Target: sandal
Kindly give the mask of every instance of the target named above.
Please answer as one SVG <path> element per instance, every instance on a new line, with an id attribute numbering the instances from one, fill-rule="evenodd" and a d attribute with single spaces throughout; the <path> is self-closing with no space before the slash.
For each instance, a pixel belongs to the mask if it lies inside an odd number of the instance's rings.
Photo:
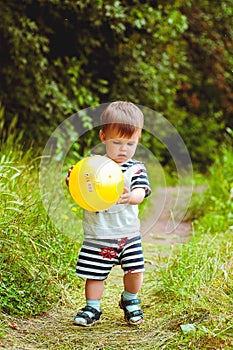
<path id="1" fill-rule="evenodd" d="M 123 309 L 124 313 L 124 317 L 126 321 L 130 324 L 136 325 L 140 324 L 143 320 L 143 312 L 141 308 L 140 308 L 137 310 L 132 311 L 128 311 L 126 307 L 130 305 L 136 305 L 141 303 L 141 299 L 125 300 L 123 300 L 123 296 L 121 294 L 121 299 L 119 303 L 120 308 Z M 141 317 L 136 321 L 131 320 L 135 317 Z"/>
<path id="2" fill-rule="evenodd" d="M 82 311 L 78 312 L 74 319 L 74 323 L 75 325 L 84 326 L 90 326 L 92 325 L 99 320 L 101 315 L 102 315 L 102 311 L 99 311 L 92 307 L 87 305 L 83 309 L 82 307 Z M 89 315 L 88 313 L 92 313 L 94 315 Z M 83 318 L 83 323 L 81 320 L 77 320 L 81 318 L 82 320 Z"/>

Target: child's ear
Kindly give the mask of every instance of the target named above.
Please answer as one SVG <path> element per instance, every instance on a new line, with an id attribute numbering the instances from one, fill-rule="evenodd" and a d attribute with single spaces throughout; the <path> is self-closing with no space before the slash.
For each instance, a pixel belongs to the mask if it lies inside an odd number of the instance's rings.
<path id="1" fill-rule="evenodd" d="M 106 141 L 105 135 L 102 129 L 99 131 L 99 136 L 102 143 L 105 143 Z"/>

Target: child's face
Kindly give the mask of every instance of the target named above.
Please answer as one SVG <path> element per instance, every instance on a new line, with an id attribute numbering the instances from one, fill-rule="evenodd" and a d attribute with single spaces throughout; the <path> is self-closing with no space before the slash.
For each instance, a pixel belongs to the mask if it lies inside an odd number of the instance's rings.
<path id="1" fill-rule="evenodd" d="M 132 158 L 135 153 L 139 140 L 140 133 L 138 131 L 134 133 L 131 137 L 119 137 L 119 134 L 114 130 L 109 129 L 104 133 L 101 129 L 100 132 L 100 138 L 102 142 L 106 145 L 106 150 L 107 156 L 113 160 L 117 163 L 123 163 L 129 159 Z"/>

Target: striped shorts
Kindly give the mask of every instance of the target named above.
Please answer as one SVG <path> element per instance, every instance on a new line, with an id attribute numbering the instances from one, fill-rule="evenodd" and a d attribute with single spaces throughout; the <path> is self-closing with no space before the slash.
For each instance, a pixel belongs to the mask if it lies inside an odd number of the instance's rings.
<path id="1" fill-rule="evenodd" d="M 144 272 L 144 261 L 142 249 L 141 236 L 136 236 L 138 237 L 115 239 L 100 239 L 84 240 L 77 263 L 76 272 L 78 276 L 90 279 L 101 280 L 105 280 L 114 265 L 120 265 L 126 275 L 128 273 Z"/>

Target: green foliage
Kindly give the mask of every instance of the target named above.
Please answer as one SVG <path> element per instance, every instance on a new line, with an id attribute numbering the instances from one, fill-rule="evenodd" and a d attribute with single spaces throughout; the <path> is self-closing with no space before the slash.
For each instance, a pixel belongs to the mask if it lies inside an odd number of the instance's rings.
<path id="1" fill-rule="evenodd" d="M 202 228 L 202 232 L 205 232 L 213 234 L 217 232 L 223 232 L 232 230 L 233 226 L 233 174 L 232 172 L 233 156 L 232 148 L 230 146 L 226 148 L 224 146 L 221 150 L 221 155 L 216 160 L 215 164 L 211 167 L 210 172 L 209 186 L 208 190 L 204 193 L 202 203 L 204 210 L 203 217 L 197 221 L 199 228 Z"/>
<path id="2" fill-rule="evenodd" d="M 232 167 L 233 158 L 232 148 L 230 144 L 223 145 L 218 153 L 221 153 L 215 159 L 215 164 L 211 167 L 206 175 L 206 181 L 204 193 L 195 193 L 189 211 L 188 217 L 193 220 L 196 219 L 199 227 L 203 224 L 203 232 L 214 233 L 217 231 L 225 231 L 233 225 L 232 204 L 233 206 L 232 195 L 233 182 Z"/>
<path id="3" fill-rule="evenodd" d="M 57 230 L 52 226 L 42 205 L 38 180 L 38 159 L 31 160 L 32 152 L 30 148 L 25 154 L 20 144 L 22 135 L 18 139 L 13 135 L 7 135 L 5 143 L 1 143 L 0 170 L 1 183 L 0 188 L 0 248 L 1 252 L 0 261 L 1 270 L 0 275 L 0 299 L 1 311 L 13 314 L 38 314 L 46 310 L 61 299 L 65 301 L 68 288 L 76 285 L 73 280 L 76 255 L 79 247 L 79 242 L 75 242 L 70 238 Z M 13 124 L 8 129 L 12 130 Z"/>
<path id="4" fill-rule="evenodd" d="M 230 116 L 233 107 L 232 102 L 232 81 L 233 83 L 231 68 L 233 63 L 232 52 L 233 48 L 232 43 L 232 1 L 224 1 L 220 2 L 216 1 L 209 3 L 209 1 L 191 1 L 192 7 L 183 5 L 181 9 L 187 18 L 189 27 L 184 36 L 189 48 L 187 51 L 190 68 L 193 72 L 192 78 L 188 80 L 188 85 L 184 86 L 183 95 L 189 107 L 190 112 L 194 112 L 200 115 L 204 114 L 207 119 L 215 113 L 223 113 L 225 122 L 230 123 Z M 207 99 L 210 103 L 205 103 Z"/>
<path id="5" fill-rule="evenodd" d="M 25 130 L 27 140 L 34 140 L 43 146 L 47 137 L 64 119 L 81 109 L 118 99 L 130 100 L 158 111 L 174 124 L 182 136 L 190 152 L 197 169 L 204 171 L 213 161 L 213 150 L 222 142 L 226 135 L 226 127 L 230 127 L 233 108 L 232 101 L 232 60 L 233 54 L 232 35 L 232 1 L 189 1 L 185 2 L 178 0 L 172 2 L 160 1 L 76 1 L 71 0 L 63 1 L 52 0 L 46 1 L 36 1 L 26 0 L 22 2 L 0 0 L 1 15 L 0 32 L 1 38 L 0 95 L 9 125 L 15 115 L 19 116 L 16 127 Z M 166 163 L 166 155 L 160 148 L 157 155 Z M 86 147 L 81 145 L 80 151 Z"/>
<path id="6" fill-rule="evenodd" d="M 1 99 L 4 106 L 7 106 L 5 113 L 6 117 L 9 122 L 13 115 L 19 115 L 17 126 L 24 130 L 27 136 L 31 136 L 31 131 L 37 141 L 43 139 L 48 132 L 48 127 L 53 129 L 67 116 L 77 111 L 81 106 L 96 104 L 98 100 L 80 80 L 84 73 L 81 67 L 83 64 L 74 57 L 51 58 L 50 43 L 48 33 L 54 29 L 46 27 L 42 29 L 40 25 L 40 20 L 36 21 L 25 13 L 25 4 L 20 4 L 14 1 L 7 4 L 1 1 L 1 6 L 2 20 L 0 26 L 0 32 L 6 49 L 3 55 L 4 64 L 1 65 L 0 73 L 2 77 L 1 94 Z M 34 12 L 30 5 L 29 1 L 27 10 Z M 31 124 L 31 128 L 27 127 Z"/>
<path id="7" fill-rule="evenodd" d="M 205 171 L 214 160 L 215 154 L 215 149 L 225 140 L 226 134 L 226 127 L 231 127 L 231 123 L 233 109 L 232 98 L 233 77 L 231 68 L 233 64 L 232 0 L 228 1 L 191 1 L 184 3 L 179 7 L 181 12 L 185 15 L 188 23 L 188 29 L 183 33 L 183 38 L 186 43 L 186 52 L 187 64 L 184 68 L 183 73 L 187 78 L 186 82 L 181 84 L 176 96 L 178 105 L 182 107 L 186 112 L 181 121 L 174 122 L 187 144 L 192 156 L 199 170 Z"/>
<path id="8" fill-rule="evenodd" d="M 112 79 L 110 99 L 115 99 L 124 97 L 137 103 L 155 108 L 168 114 L 174 107 L 173 101 L 177 86 L 177 81 L 184 79 L 178 70 L 185 63 L 185 53 L 183 49 L 183 45 L 180 41 L 181 35 L 187 27 L 187 23 L 185 17 L 176 10 L 168 6 L 154 8 L 148 4 L 140 7 L 136 10 L 132 7 L 128 6 L 127 27 L 127 34 L 117 48 L 117 55 L 118 63 L 115 68 L 115 74 Z M 138 17 L 143 25 L 140 26 L 140 33 L 137 29 L 138 25 Z"/>

